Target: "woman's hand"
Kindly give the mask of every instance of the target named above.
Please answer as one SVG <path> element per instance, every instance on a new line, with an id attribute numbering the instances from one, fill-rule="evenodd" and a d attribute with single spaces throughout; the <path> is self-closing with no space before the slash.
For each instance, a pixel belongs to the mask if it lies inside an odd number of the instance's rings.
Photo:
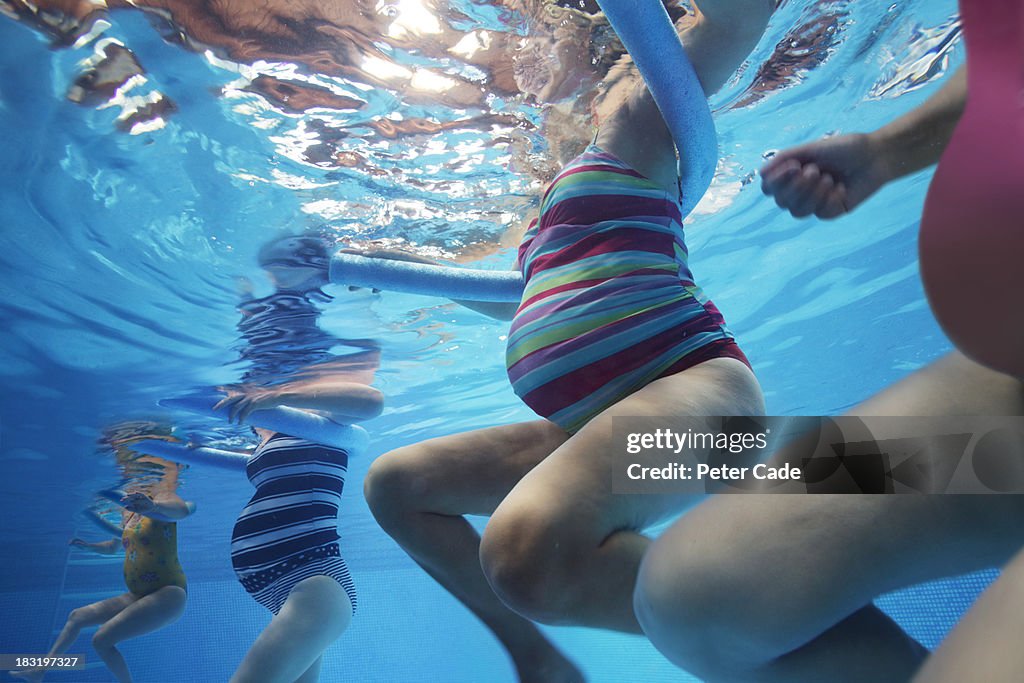
<path id="1" fill-rule="evenodd" d="M 248 385 L 229 385 L 218 388 L 226 393 L 227 397 L 221 400 L 214 406 L 214 410 L 224 409 L 228 411 L 228 422 L 244 422 L 252 411 L 274 408 L 279 406 L 280 393 L 275 389 Z"/>
<path id="2" fill-rule="evenodd" d="M 893 177 L 885 159 L 885 154 L 869 134 L 850 134 L 821 140 L 780 152 L 761 169 L 762 190 L 766 195 L 773 196 L 777 204 L 797 218 L 813 215 L 823 219 L 835 218 L 851 211 Z"/>

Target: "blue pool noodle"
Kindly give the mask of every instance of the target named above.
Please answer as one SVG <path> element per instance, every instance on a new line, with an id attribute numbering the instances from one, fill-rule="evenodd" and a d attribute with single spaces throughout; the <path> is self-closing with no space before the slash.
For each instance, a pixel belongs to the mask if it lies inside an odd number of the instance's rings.
<path id="1" fill-rule="evenodd" d="M 465 300 L 495 302 L 519 302 L 523 291 L 523 276 L 517 271 L 491 271 L 417 263 L 392 259 L 376 258 L 339 252 L 332 257 L 330 265 L 330 279 L 332 283 L 368 287 L 385 290 Z"/>
<path id="2" fill-rule="evenodd" d="M 277 408 L 253 411 L 246 419 L 247 424 L 305 439 L 312 442 L 344 449 L 352 456 L 366 449 L 369 442 L 369 437 L 365 430 L 355 425 L 342 425 L 320 415 L 303 410 L 282 406 Z M 215 409 L 215 405 L 224 398 L 224 394 L 201 394 L 161 400 L 159 404 L 167 408 L 180 409 L 221 419 L 229 419 L 229 410 L 225 408 Z"/>
<path id="3" fill-rule="evenodd" d="M 105 499 L 120 505 L 122 500 L 126 495 L 126 491 L 119 489 L 109 488 L 111 489 L 104 489 L 97 491 L 97 495 Z"/>
<path id="4" fill-rule="evenodd" d="M 717 135 L 706 95 L 688 58 L 670 18 L 660 0 L 599 0 L 600 7 L 638 68 L 672 134 L 680 153 L 680 170 L 682 181 L 682 212 L 685 217 L 704 195 L 712 180 L 718 159 Z"/>
<path id="5" fill-rule="evenodd" d="M 193 447 L 180 443 L 173 443 L 162 440 L 146 439 L 131 444 L 132 450 L 148 455 L 162 458 L 179 463 L 224 469 L 244 471 L 249 458 L 247 454 L 206 447 Z"/>

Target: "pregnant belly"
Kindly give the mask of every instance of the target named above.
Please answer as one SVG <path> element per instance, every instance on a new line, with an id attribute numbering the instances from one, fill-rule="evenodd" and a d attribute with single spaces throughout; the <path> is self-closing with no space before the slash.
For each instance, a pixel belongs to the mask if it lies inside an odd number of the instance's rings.
<path id="1" fill-rule="evenodd" d="M 1024 378 L 1024 308 L 1021 304 L 1024 264 L 1024 109 L 1018 106 L 986 106 L 971 102 L 940 163 L 930 187 L 921 226 L 920 259 L 923 281 L 934 313 L 948 336 L 966 355 L 994 369 Z"/>

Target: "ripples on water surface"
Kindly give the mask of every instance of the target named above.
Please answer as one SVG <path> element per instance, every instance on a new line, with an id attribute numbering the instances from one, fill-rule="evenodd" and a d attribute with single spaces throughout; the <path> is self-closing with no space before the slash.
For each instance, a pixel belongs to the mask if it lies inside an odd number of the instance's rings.
<path id="1" fill-rule="evenodd" d="M 127 418 L 172 419 L 183 432 L 242 444 L 246 435 L 156 408 L 156 399 L 201 384 L 232 382 L 239 377 L 236 305 L 240 278 L 249 278 L 259 295 L 270 290 L 254 259 L 259 245 L 277 233 L 315 231 L 341 243 L 374 241 L 491 268 L 512 267 L 516 227 L 536 209 L 536 194 L 562 157 L 574 153 L 592 131 L 571 126 L 588 103 L 595 77 L 618 55 L 616 44 L 589 3 L 573 9 L 519 3 L 388 1 L 250 3 L 143 0 L 98 18 L 87 3 L 61 3 L 66 13 L 0 0 L 7 18 L 1 18 L 0 115 L 4 133 L 0 267 L 4 397 L 1 465 L 13 509 L 40 510 L 35 478 L 46 472 L 64 492 L 40 517 L 43 531 L 5 530 L 10 540 L 38 544 L 65 537 L 68 521 L 110 473 L 90 455 L 102 427 Z M 915 236 L 928 174 L 897 182 L 848 219 L 827 223 L 788 219 L 760 194 L 755 171 L 769 152 L 829 133 L 871 129 L 923 101 L 943 74 L 963 58 L 954 2 L 783 1 L 767 35 L 740 74 L 714 99 L 722 159 L 714 186 L 687 225 L 695 276 L 723 310 L 759 373 L 773 414 L 837 412 L 940 354 L 947 346 L 926 308 L 917 278 Z M 377 439 L 373 452 L 428 436 L 532 417 L 507 388 L 502 363 L 504 324 L 426 298 L 334 288 L 321 325 L 339 338 L 376 338 L 385 350 L 378 384 L 388 396 L 388 413 L 368 425 Z M 362 512 L 348 524 L 374 554 L 395 558 Z M 347 495 L 358 509 L 360 462 Z M 227 516 L 239 506 L 228 499 L 211 507 Z M 198 533 L 214 548 L 220 529 Z"/>

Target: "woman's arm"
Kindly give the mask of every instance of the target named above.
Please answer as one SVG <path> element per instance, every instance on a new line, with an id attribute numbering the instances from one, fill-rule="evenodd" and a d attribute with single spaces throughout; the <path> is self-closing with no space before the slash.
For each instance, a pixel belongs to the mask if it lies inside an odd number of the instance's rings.
<path id="1" fill-rule="evenodd" d="M 147 517 L 167 522 L 174 522 L 184 518 L 194 513 L 197 506 L 192 502 L 184 500 L 174 493 L 164 493 L 151 497 L 144 493 L 138 491 L 134 491 L 126 494 L 122 499 L 121 504 L 126 510 L 140 514 Z"/>
<path id="2" fill-rule="evenodd" d="M 918 107 L 874 132 L 849 134 L 828 138 L 779 152 L 761 171 L 763 193 L 774 197 L 777 204 L 795 217 L 815 216 L 825 219 L 834 218 L 849 212 L 889 182 L 937 163 L 950 139 L 966 103 L 967 88 L 966 71 L 962 66 L 940 90 Z"/>
<path id="3" fill-rule="evenodd" d="M 334 420 L 340 423 L 349 424 L 373 418 L 381 413 L 383 405 L 383 394 L 375 388 L 364 384 L 324 377 L 294 381 L 281 385 L 266 387 L 247 385 L 235 385 L 222 387 L 229 395 L 217 404 L 214 409 L 228 408 L 231 421 L 243 422 L 251 412 L 283 406 L 327 413 Z"/>
<path id="4" fill-rule="evenodd" d="M 88 542 L 78 538 L 74 538 L 69 541 L 69 545 L 92 551 L 100 554 L 109 555 L 115 554 L 121 546 L 120 539 L 112 539 L 101 542 Z"/>
<path id="5" fill-rule="evenodd" d="M 634 169 L 672 193 L 677 192 L 680 171 L 687 173 L 676 161 L 676 146 L 684 157 L 691 157 L 690 150 L 697 150 L 698 156 L 707 136 L 686 136 L 677 131 L 679 139 L 675 140 L 649 89 L 630 59 L 614 65 L 604 82 L 604 92 L 595 103 L 594 112 L 599 128 L 596 142 L 601 148 L 623 160 Z M 696 15 L 679 21 L 675 26 L 704 94 L 714 94 L 741 65 L 760 40 L 774 9 L 773 0 L 701 0 L 694 4 Z M 684 187 L 690 176 L 684 175 Z M 659 0 L 643 0 L 655 3 Z"/>
<path id="6" fill-rule="evenodd" d="M 696 22 L 679 33 L 686 48 L 687 54 L 707 95 L 717 92 L 743 63 L 760 40 L 776 6 L 775 0 L 701 0 L 693 3 L 696 10 Z"/>
<path id="7" fill-rule="evenodd" d="M 967 76 L 965 67 L 960 67 L 947 81 L 940 90 L 918 107 L 869 135 L 875 139 L 877 148 L 884 150 L 884 159 L 890 166 L 889 174 L 891 179 L 899 178 L 937 163 L 950 140 L 965 107 L 967 94 Z"/>
<path id="8" fill-rule="evenodd" d="M 459 300 L 453 300 L 454 302 L 474 311 L 482 314 L 494 319 L 506 321 L 512 320 L 519 306 L 519 302 L 486 302 Z"/>
<path id="9" fill-rule="evenodd" d="M 122 534 L 122 527 L 108 520 L 94 510 L 90 509 L 85 511 L 86 517 L 98 528 L 112 537 L 119 539 Z"/>

